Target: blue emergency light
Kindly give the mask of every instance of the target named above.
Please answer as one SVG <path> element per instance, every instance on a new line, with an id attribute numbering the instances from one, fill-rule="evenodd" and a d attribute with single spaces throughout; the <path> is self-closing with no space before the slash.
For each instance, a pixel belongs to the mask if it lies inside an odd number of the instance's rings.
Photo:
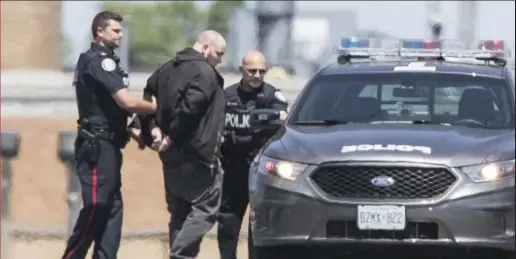
<path id="1" fill-rule="evenodd" d="M 367 39 L 361 39 L 353 37 L 351 38 L 345 38 L 341 39 L 341 47 L 344 48 L 369 48 L 370 46 L 370 41 Z"/>

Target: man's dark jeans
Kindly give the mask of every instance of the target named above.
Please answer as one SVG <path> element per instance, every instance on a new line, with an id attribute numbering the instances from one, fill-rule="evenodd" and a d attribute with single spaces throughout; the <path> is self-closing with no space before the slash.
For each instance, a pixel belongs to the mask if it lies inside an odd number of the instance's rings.
<path id="1" fill-rule="evenodd" d="M 198 255 L 203 237 L 209 232 L 214 225 L 221 203 L 223 175 L 222 170 L 218 161 L 215 166 L 210 167 L 199 162 L 194 158 L 175 149 L 171 149 L 164 154 L 159 154 L 163 162 L 166 195 L 166 199 L 171 218 L 169 225 L 169 233 L 170 259 L 193 259 Z"/>

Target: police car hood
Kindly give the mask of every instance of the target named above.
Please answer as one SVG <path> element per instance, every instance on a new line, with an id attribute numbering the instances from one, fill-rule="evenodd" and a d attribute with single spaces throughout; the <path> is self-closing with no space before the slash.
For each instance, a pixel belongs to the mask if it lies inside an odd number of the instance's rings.
<path id="1" fill-rule="evenodd" d="M 360 161 L 413 162 L 443 164 L 452 167 L 477 164 L 487 161 L 497 161 L 507 159 L 514 159 L 515 141 L 514 130 L 502 130 L 484 129 L 459 126 L 422 125 L 351 124 L 324 127 L 296 126 L 287 126 L 280 139 L 288 155 L 287 159 L 298 162 L 316 164 L 333 161 Z"/>

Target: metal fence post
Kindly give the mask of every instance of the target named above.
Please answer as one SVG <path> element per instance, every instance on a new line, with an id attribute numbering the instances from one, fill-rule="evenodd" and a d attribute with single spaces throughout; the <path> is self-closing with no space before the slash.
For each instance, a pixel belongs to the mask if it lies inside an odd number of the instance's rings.
<path id="1" fill-rule="evenodd" d="M 67 196 L 68 207 L 69 211 L 68 222 L 68 237 L 72 234 L 74 226 L 79 215 L 80 210 L 82 206 L 81 193 L 81 189 L 79 181 L 76 170 L 75 149 L 75 141 L 77 134 L 74 132 L 67 131 L 65 132 L 59 132 L 59 146 L 58 155 L 61 161 L 64 163 L 68 173 Z"/>
<path id="2" fill-rule="evenodd" d="M 20 140 L 20 135 L 17 133 L 7 133 L 1 132 L 1 152 L 2 172 L 1 174 L 2 178 L 2 182 L 1 217 L 1 253 L 0 258 L 7 258 L 8 254 L 9 236 L 10 202 L 10 195 L 12 183 L 12 168 L 10 163 L 11 159 L 15 158 L 19 152 Z"/>
<path id="3" fill-rule="evenodd" d="M 123 36 L 121 44 L 119 48 L 120 64 L 124 70 L 128 73 L 130 72 L 129 60 L 130 60 L 130 42 L 131 20 L 131 16 L 124 16 L 123 27 L 124 25 L 124 36 Z"/>

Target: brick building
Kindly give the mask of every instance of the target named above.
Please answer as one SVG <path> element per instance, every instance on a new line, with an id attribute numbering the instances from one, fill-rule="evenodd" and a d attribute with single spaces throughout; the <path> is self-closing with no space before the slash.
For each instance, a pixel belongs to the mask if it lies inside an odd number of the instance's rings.
<path id="1" fill-rule="evenodd" d="M 61 1 L 1 1 L 1 69 L 39 69 L 62 70 L 62 47 L 61 24 Z"/>

